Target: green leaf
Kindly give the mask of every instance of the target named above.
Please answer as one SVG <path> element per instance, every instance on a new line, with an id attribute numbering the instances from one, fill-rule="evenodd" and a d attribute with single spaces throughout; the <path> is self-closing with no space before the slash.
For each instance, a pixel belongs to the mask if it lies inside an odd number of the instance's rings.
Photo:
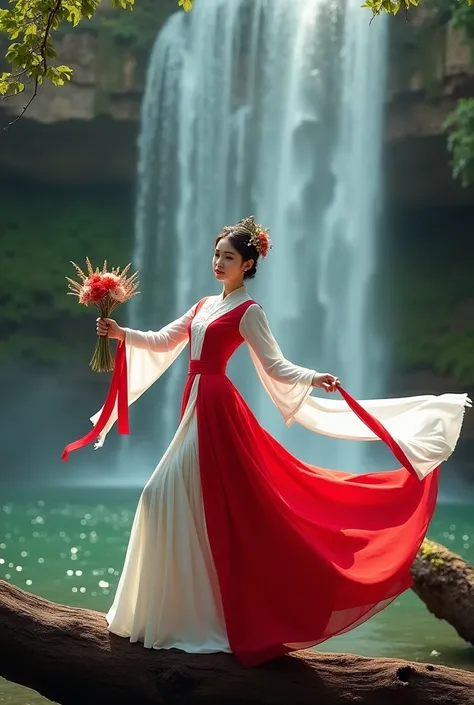
<path id="1" fill-rule="evenodd" d="M 71 23 L 72 23 L 74 27 L 78 25 L 82 18 L 81 15 L 79 8 L 73 6 L 67 9 L 69 9 L 67 20 Z"/>
<path id="2" fill-rule="evenodd" d="M 467 187 L 474 184 L 474 98 L 464 98 L 459 100 L 455 109 L 449 114 L 444 123 L 444 130 L 448 133 L 447 142 L 447 148 L 451 152 L 452 158 L 451 166 L 452 170 L 453 178 L 460 180 L 463 187 Z"/>
<path id="3" fill-rule="evenodd" d="M 56 67 L 58 72 L 65 74 L 72 74 L 73 70 L 69 67 L 65 65 L 61 65 L 57 67 Z"/>
<path id="4" fill-rule="evenodd" d="M 24 87 L 25 87 L 23 83 L 19 81 L 11 81 L 9 84 L 9 89 L 13 94 L 17 94 L 21 93 L 24 89 Z"/>

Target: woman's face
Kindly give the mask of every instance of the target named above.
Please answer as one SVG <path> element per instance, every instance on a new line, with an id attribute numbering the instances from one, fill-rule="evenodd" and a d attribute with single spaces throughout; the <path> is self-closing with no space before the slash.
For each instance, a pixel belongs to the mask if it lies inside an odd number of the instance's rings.
<path id="1" fill-rule="evenodd" d="M 215 278 L 220 281 L 227 282 L 235 282 L 241 280 L 246 270 L 250 269 L 254 261 L 250 260 L 244 261 L 241 255 L 232 245 L 227 236 L 223 237 L 218 242 L 213 256 L 212 265 Z"/>

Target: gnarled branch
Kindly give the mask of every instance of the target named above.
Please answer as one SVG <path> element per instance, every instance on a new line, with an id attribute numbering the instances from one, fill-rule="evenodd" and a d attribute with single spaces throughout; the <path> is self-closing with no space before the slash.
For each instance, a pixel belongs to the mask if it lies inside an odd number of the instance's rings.
<path id="1" fill-rule="evenodd" d="M 438 618 L 446 621 L 454 627 L 460 637 L 474 645 L 474 568 L 460 556 L 452 552 L 444 546 L 433 541 L 425 540 L 411 568 L 411 573 L 414 580 L 413 590 L 427 606 L 428 610 Z"/>
<path id="2" fill-rule="evenodd" d="M 83 705 L 87 703 L 106 705 L 166 705 L 316 705 L 339 705 L 353 703 L 360 705 L 474 705 L 474 674 L 450 668 L 391 659 L 366 658 L 347 654 L 328 654 L 306 651 L 278 659 L 258 668 L 243 669 L 233 656 L 224 654 L 192 655 L 174 650 L 152 651 L 108 632 L 104 613 L 56 604 L 0 580 L 0 676 L 29 687 L 62 705 Z"/>

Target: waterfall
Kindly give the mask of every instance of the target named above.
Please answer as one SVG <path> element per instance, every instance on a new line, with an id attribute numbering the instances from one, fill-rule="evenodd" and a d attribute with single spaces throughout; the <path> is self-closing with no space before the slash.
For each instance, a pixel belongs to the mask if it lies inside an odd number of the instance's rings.
<path id="1" fill-rule="evenodd" d="M 380 154 L 385 75 L 385 23 L 381 17 L 369 26 L 370 14 L 355 0 L 342 3 L 325 0 L 198 0 L 191 13 L 172 16 L 157 38 L 148 70 L 139 144 L 139 178 L 134 265 L 141 273 L 142 293 L 131 308 L 131 326 L 155 329 L 189 309 L 203 295 L 220 292 L 210 269 L 214 238 L 221 228 L 251 214 L 271 232 L 274 248 L 249 287 L 251 295 L 264 306 L 274 334 L 287 357 L 297 363 L 338 374 L 348 390 L 360 397 L 378 391 L 370 381 L 379 374 L 377 337 L 371 324 L 380 186 Z M 362 459 L 333 439 L 323 439 L 295 427 L 287 431 L 257 381 L 245 350 L 241 349 L 230 363 L 230 373 L 265 427 L 290 449 L 316 464 L 358 470 Z M 147 406 L 148 429 L 159 429 L 159 449 L 155 432 L 153 463 L 171 438 L 177 423 L 185 361 L 184 356 L 160 383 L 160 396 Z"/>

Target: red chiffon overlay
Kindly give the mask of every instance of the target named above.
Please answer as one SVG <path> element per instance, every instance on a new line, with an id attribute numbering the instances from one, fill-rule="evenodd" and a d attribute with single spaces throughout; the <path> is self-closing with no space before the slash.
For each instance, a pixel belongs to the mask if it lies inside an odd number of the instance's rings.
<path id="1" fill-rule="evenodd" d="M 395 471 L 360 474 L 329 470 L 305 463 L 292 455 L 261 426 L 225 372 L 226 362 L 243 340 L 239 331 L 240 318 L 252 301 L 247 301 L 208 325 L 200 360 L 191 360 L 182 409 L 184 413 L 195 374 L 201 374 L 196 403 L 201 481 L 209 542 L 217 570 L 228 637 L 232 651 L 244 666 L 253 666 L 298 648 L 314 645 L 352 628 L 385 607 L 411 584 L 410 569 L 435 508 L 439 468 L 420 482 L 408 464 Z M 379 422 L 361 408 L 344 389 L 339 390 L 357 415 L 390 447 L 398 461 L 406 461 L 404 453 Z"/>

